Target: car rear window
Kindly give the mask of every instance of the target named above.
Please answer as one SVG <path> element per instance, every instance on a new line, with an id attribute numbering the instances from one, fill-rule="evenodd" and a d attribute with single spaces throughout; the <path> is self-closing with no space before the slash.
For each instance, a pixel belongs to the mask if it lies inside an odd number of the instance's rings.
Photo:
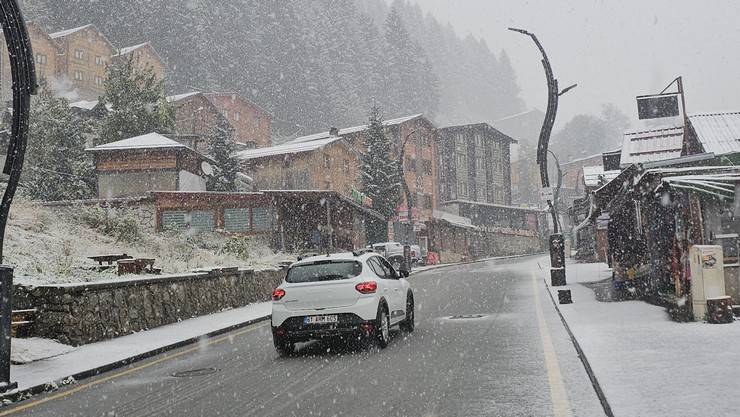
<path id="1" fill-rule="evenodd" d="M 292 283 L 311 282 L 332 280 L 347 279 L 357 276 L 362 272 L 362 266 L 360 262 L 354 261 L 318 261 L 311 263 L 298 265 L 291 268 L 286 277 L 286 282 Z"/>

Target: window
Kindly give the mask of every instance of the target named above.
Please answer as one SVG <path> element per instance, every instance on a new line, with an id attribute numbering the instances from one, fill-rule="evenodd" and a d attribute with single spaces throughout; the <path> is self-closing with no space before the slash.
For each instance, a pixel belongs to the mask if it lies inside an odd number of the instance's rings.
<path id="1" fill-rule="evenodd" d="M 226 208 L 224 211 L 224 230 L 228 232 L 250 232 L 251 226 L 249 208 Z"/>
<path id="2" fill-rule="evenodd" d="M 459 153 L 455 156 L 457 156 L 457 167 L 464 170 L 467 170 L 467 155 L 462 153 Z"/>
<path id="3" fill-rule="evenodd" d="M 378 262 L 377 263 L 376 256 L 372 258 L 368 259 L 367 264 L 372 271 L 377 277 L 381 278 L 385 278 L 385 272 Z"/>
<path id="4" fill-rule="evenodd" d="M 42 65 L 47 64 L 47 56 L 44 54 L 36 54 L 36 63 Z"/>
<path id="5" fill-rule="evenodd" d="M 274 213 L 272 209 L 265 207 L 256 207 L 252 209 L 252 221 L 253 231 L 271 231 L 274 226 Z"/>
<path id="6" fill-rule="evenodd" d="M 178 230 L 186 228 L 187 226 L 185 219 L 187 212 L 183 211 L 176 211 L 168 210 L 162 212 L 161 217 L 161 229 L 166 231 L 167 230 Z"/>
<path id="7" fill-rule="evenodd" d="M 95 59 L 95 64 L 99 66 L 103 66 L 104 65 L 104 61 L 102 57 L 103 56 L 96 56 Z"/>
<path id="8" fill-rule="evenodd" d="M 74 79 L 78 81 L 84 81 L 84 72 L 83 72 L 79 70 L 75 70 L 74 73 Z"/>
<path id="9" fill-rule="evenodd" d="M 476 170 L 483 171 L 485 168 L 484 158 L 481 156 L 476 156 Z"/>
<path id="10" fill-rule="evenodd" d="M 214 228 L 214 210 L 195 210 L 190 213 L 190 228 L 201 231 L 212 231 Z"/>
<path id="11" fill-rule="evenodd" d="M 224 117 L 224 118 L 228 118 L 228 110 L 223 110 L 223 113 L 222 113 Z"/>
<path id="12" fill-rule="evenodd" d="M 312 282 L 321 281 L 347 279 L 358 276 L 362 271 L 362 263 L 355 261 L 332 261 L 321 260 L 308 264 L 304 264 L 293 267 L 288 271 L 285 282 L 294 283 Z"/>
<path id="13" fill-rule="evenodd" d="M 466 182 L 460 181 L 458 184 L 458 194 L 460 198 L 467 198 L 468 194 L 468 187 Z"/>
<path id="14" fill-rule="evenodd" d="M 406 159 L 405 170 L 411 172 L 415 172 L 416 170 L 416 161 L 413 157 L 407 156 Z"/>
<path id="15" fill-rule="evenodd" d="M 103 84 L 103 78 L 100 76 L 95 76 L 95 84 L 98 86 L 102 86 Z"/>
<path id="16" fill-rule="evenodd" d="M 235 121 L 239 121 L 240 119 L 240 111 L 239 113 L 238 111 L 234 113 L 234 119 Z"/>
<path id="17" fill-rule="evenodd" d="M 323 155 L 324 161 L 324 168 L 329 169 L 331 168 L 331 157 L 328 155 Z"/>
<path id="18" fill-rule="evenodd" d="M 430 160 L 422 160 L 422 169 L 424 174 L 427 175 L 432 175 L 432 161 Z"/>
<path id="19" fill-rule="evenodd" d="M 429 194 L 424 194 L 422 200 L 424 209 L 431 209 L 432 207 L 432 196 Z"/>
<path id="20" fill-rule="evenodd" d="M 343 173 L 348 174 L 350 171 L 350 162 L 348 159 L 344 159 L 343 162 Z"/>
<path id="21" fill-rule="evenodd" d="M 75 52 L 75 58 L 80 60 L 84 59 L 84 50 L 78 49 L 76 49 Z"/>
<path id="22" fill-rule="evenodd" d="M 483 145 L 483 140 L 480 134 L 475 134 L 474 139 L 476 148 L 477 147 L 482 147 Z"/>

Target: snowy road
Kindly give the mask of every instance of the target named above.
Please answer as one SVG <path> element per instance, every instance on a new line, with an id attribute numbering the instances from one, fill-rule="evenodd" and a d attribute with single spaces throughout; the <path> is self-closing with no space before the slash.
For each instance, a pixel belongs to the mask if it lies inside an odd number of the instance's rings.
<path id="1" fill-rule="evenodd" d="M 353 352 L 320 343 L 304 344 L 294 357 L 280 359 L 273 349 L 267 321 L 202 343 L 164 354 L 1 410 L 0 415 L 59 416 L 402 416 L 603 416 L 603 411 L 541 281 L 547 271 L 539 270 L 537 262 L 547 266 L 547 259 L 530 257 L 457 266 L 424 272 L 412 277 L 418 305 L 417 329 L 410 337 L 397 332 L 388 349 Z M 483 315 L 476 318 L 449 318 L 460 315 Z M 174 376 L 181 372 L 191 376 Z"/>

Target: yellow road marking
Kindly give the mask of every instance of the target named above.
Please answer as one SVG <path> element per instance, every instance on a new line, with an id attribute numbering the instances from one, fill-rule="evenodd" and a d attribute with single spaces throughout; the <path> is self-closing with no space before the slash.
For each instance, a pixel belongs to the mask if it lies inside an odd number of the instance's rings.
<path id="1" fill-rule="evenodd" d="M 535 305 L 541 339 L 544 352 L 545 362 L 550 390 L 551 401 L 553 406 L 553 413 L 555 417 L 571 417 L 572 413 L 559 365 L 548 327 L 545 318 L 539 294 L 539 288 L 537 284 L 537 278 L 535 272 L 532 275 L 532 286 L 535 298 Z"/>
<path id="2" fill-rule="evenodd" d="M 89 382 L 64 391 L 53 394 L 41 399 L 32 401 L 28 403 L 20 405 L 12 409 L 0 412 L 0 417 L 6 416 L 12 414 L 40 405 L 47 402 L 66 397 L 82 390 L 138 371 L 169 360 L 200 350 L 201 346 L 195 346 L 179 352 L 148 362 Z M 269 322 L 251 326 L 237 332 L 211 340 L 206 345 L 211 345 L 223 342 L 237 336 L 251 332 L 267 325 Z"/>

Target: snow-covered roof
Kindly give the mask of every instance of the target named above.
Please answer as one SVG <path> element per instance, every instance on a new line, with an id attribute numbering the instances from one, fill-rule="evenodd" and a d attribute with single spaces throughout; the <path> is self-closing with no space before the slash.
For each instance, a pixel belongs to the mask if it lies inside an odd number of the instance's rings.
<path id="1" fill-rule="evenodd" d="M 202 94 L 199 92 L 195 91 L 193 92 L 183 93 L 181 94 L 169 96 L 166 97 L 167 102 L 176 102 L 187 98 L 195 95 Z"/>
<path id="2" fill-rule="evenodd" d="M 692 114 L 688 116 L 692 127 L 696 133 L 698 141 L 702 144 L 705 152 L 721 155 L 731 153 L 740 152 L 740 112 L 722 112 L 718 113 Z"/>
<path id="3" fill-rule="evenodd" d="M 446 221 L 452 225 L 460 227 L 469 228 L 477 228 L 472 223 L 472 222 L 469 218 L 461 216 L 451 213 L 439 210 L 433 210 L 433 218 Z"/>
<path id="4" fill-rule="evenodd" d="M 174 140 L 168 138 L 156 132 L 152 132 L 146 134 L 105 144 L 99 145 L 95 147 L 86 149 L 89 151 L 106 151 L 117 150 L 140 149 L 176 148 L 187 148 L 186 146 Z"/>
<path id="5" fill-rule="evenodd" d="M 236 153 L 237 159 L 246 160 L 280 155 L 293 154 L 312 151 L 333 143 L 342 139 L 342 137 L 334 136 L 325 139 L 315 140 L 308 142 L 294 143 L 290 143 L 268 147 L 244 150 Z"/>
<path id="6" fill-rule="evenodd" d="M 56 32 L 52 33 L 49 34 L 50 37 L 54 39 L 66 36 L 81 30 L 86 29 L 94 26 L 91 24 L 81 26 L 77 27 Z"/>
<path id="7" fill-rule="evenodd" d="M 682 151 L 684 131 L 683 126 L 668 126 L 649 130 L 625 132 L 623 138 L 623 143 L 620 164 L 624 166 L 639 163 L 655 161 L 674 158 L 680 156 Z"/>
<path id="8" fill-rule="evenodd" d="M 584 184 L 588 187 L 594 187 L 602 185 L 602 184 L 610 181 L 617 177 L 621 171 L 617 170 L 604 171 L 604 166 L 586 166 L 581 169 L 583 169 Z"/>
<path id="9" fill-rule="evenodd" d="M 126 54 L 131 52 L 135 50 L 146 46 L 150 44 L 149 42 L 146 42 L 135 45 L 121 48 L 120 47 L 118 54 L 117 54 L 113 56 L 118 56 Z"/>
<path id="10" fill-rule="evenodd" d="M 322 132 L 297 138 L 290 141 L 288 143 L 292 144 L 308 142 L 327 138 L 331 137 L 329 131 Z M 386 120 L 382 122 L 383 126 L 394 126 L 423 116 L 423 114 L 416 114 L 414 115 L 406 116 L 394 119 Z M 339 129 L 338 136 L 342 136 L 359 132 L 366 130 L 369 125 L 359 125 L 357 126 Z"/>
<path id="11" fill-rule="evenodd" d="M 92 100 L 90 101 L 82 100 L 78 101 L 69 103 L 69 106 L 72 107 L 81 109 L 89 111 L 94 109 L 99 103 L 99 100 Z M 112 104 L 106 104 L 105 106 L 108 111 L 112 110 Z"/>
<path id="12" fill-rule="evenodd" d="M 69 103 L 69 106 L 86 110 L 91 110 L 100 102 L 96 100 L 91 101 L 81 100 L 82 101 L 78 101 Z"/>

